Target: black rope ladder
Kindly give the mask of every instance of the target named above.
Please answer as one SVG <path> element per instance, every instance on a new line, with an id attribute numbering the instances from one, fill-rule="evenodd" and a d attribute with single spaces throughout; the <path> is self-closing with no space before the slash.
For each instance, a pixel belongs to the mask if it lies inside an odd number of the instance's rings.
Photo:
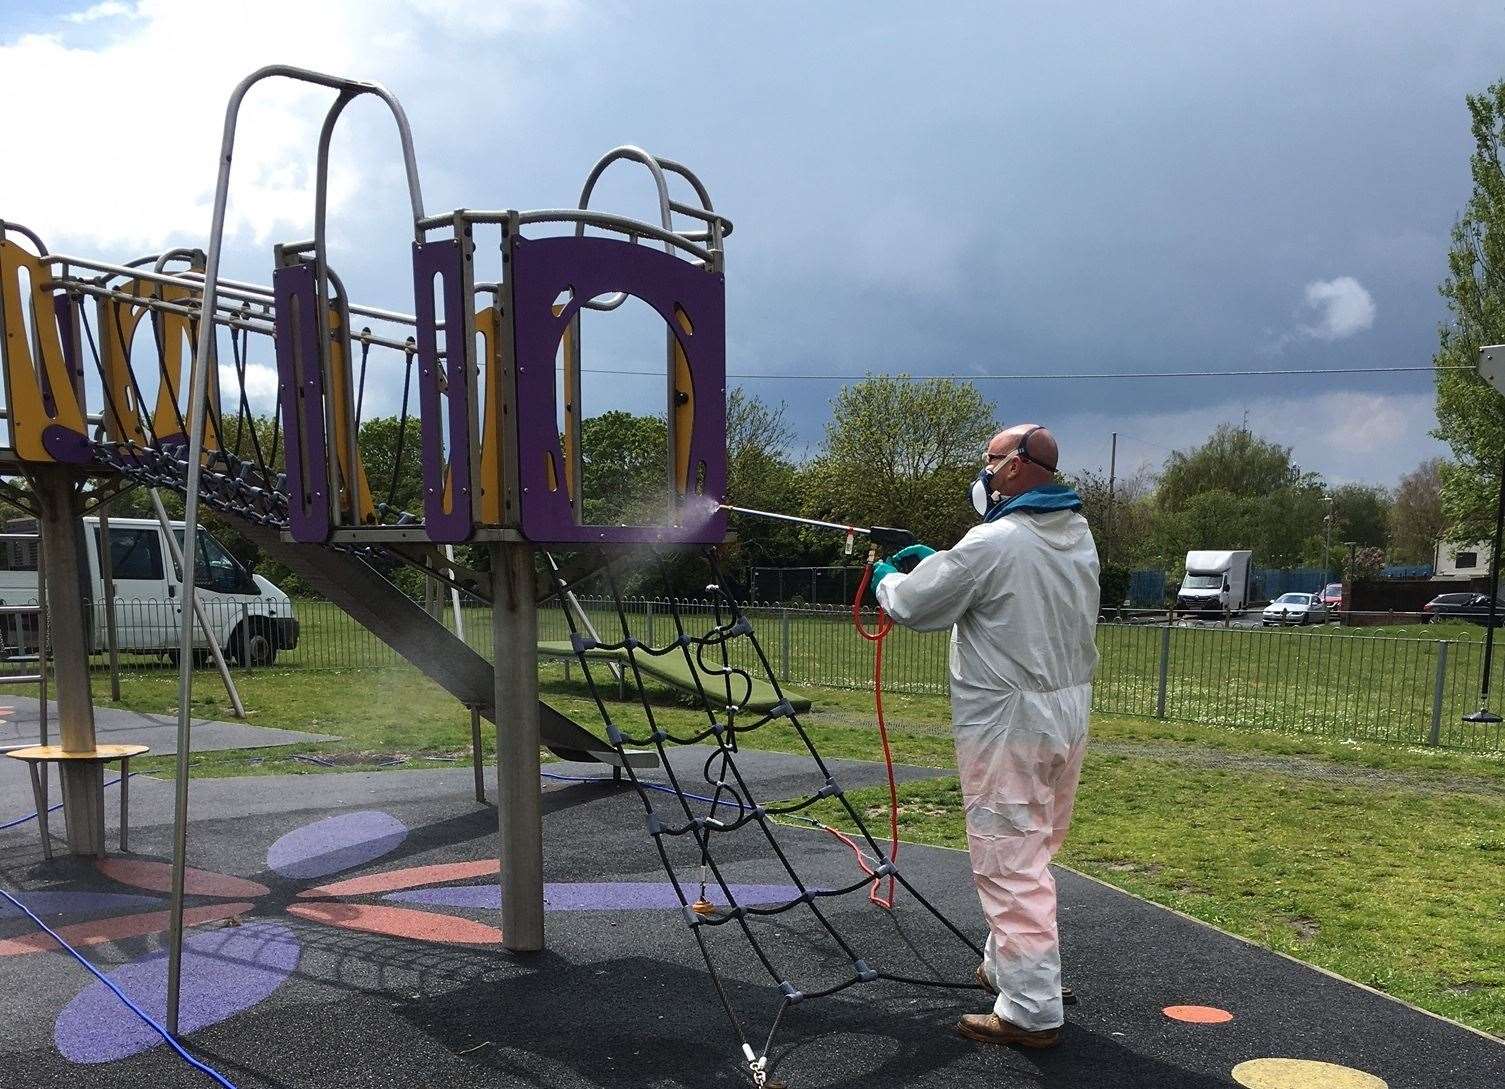
<path id="1" fill-rule="evenodd" d="M 644 808 L 646 826 L 696 942 L 756 1087 L 766 1085 L 770 1050 L 787 1008 L 805 1000 L 834 995 L 856 985 L 881 980 L 911 985 L 980 990 L 976 981 L 956 982 L 890 972 L 870 964 L 839 931 L 820 902 L 856 893 L 890 876 L 979 959 L 983 951 L 905 878 L 873 835 L 820 754 L 786 694 L 737 596 L 726 589 L 716 549 L 707 549 L 714 606 L 709 631 L 692 635 L 678 597 L 668 597 L 674 637 L 657 647 L 634 637 L 620 588 L 609 564 L 603 570 L 621 637 L 612 642 L 586 633 L 571 608 L 564 606 L 572 648 L 611 743 Z M 836 799 L 872 859 L 872 872 L 838 888 L 811 888 L 800 875 L 777 837 L 772 818 L 796 814 L 826 798 Z M 781 804 L 762 804 L 737 764 L 738 736 L 777 722 L 793 728 L 824 784 L 811 795 Z M 804 906 L 852 967 L 846 979 L 816 990 L 803 990 L 775 964 L 749 922 L 754 918 L 779 915 Z M 761 1052 L 756 1050 L 724 985 L 707 939 L 707 931 L 733 924 L 781 995 Z M 753 825 L 799 895 L 782 902 L 757 906 L 740 904 L 712 849 L 716 838 Z M 645 692 L 639 657 L 681 656 L 687 666 L 706 725 L 687 734 L 675 734 L 661 725 Z M 624 653 L 649 730 L 645 736 L 630 735 L 615 722 L 591 669 L 591 651 Z M 716 746 L 700 770 L 711 791 L 710 796 L 689 794 L 669 755 L 669 747 L 708 743 Z M 739 714 L 751 698 L 753 683 L 750 671 L 732 663 L 731 649 L 736 640 L 746 640 L 760 672 L 774 689 L 775 703 L 759 717 Z M 625 751 L 649 746 L 655 750 L 675 798 L 666 812 L 655 809 L 649 791 L 663 792 L 663 786 L 641 782 Z M 688 836 L 699 859 L 698 897 L 671 860 L 667 842 Z M 567 602 L 567 587 L 556 565 L 549 564 L 559 600 Z M 705 897 L 713 887 L 727 906 L 718 908 Z M 712 701 L 705 684 L 715 685 L 725 699 Z M 691 805 L 692 797 L 709 804 L 701 813 Z"/>

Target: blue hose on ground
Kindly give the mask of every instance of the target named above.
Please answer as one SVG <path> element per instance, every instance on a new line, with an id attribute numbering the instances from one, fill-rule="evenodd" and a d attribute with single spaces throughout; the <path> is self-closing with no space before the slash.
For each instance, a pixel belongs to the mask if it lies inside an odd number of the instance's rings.
<path id="1" fill-rule="evenodd" d="M 0 888 L 0 894 L 34 923 L 39 928 L 56 941 L 69 954 L 109 989 L 124 1005 L 161 1036 L 164 1041 L 189 1065 L 207 1075 L 225 1089 L 237 1089 L 228 1079 L 187 1052 L 166 1029 L 138 1006 L 110 980 L 28 908 L 8 892 Z"/>
<path id="2" fill-rule="evenodd" d="M 35 812 L 0 825 L 0 830 L 12 828 L 37 818 L 38 813 Z M 47 813 L 53 813 L 64 807 L 61 802 L 48 808 Z M 107 787 L 118 784 L 121 780 L 118 778 L 103 784 Z M 140 773 L 132 772 L 129 777 L 134 777 Z"/>

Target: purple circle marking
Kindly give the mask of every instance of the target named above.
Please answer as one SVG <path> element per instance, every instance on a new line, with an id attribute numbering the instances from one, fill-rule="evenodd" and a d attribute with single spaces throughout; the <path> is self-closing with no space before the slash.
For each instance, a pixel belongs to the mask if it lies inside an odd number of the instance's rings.
<path id="1" fill-rule="evenodd" d="M 179 1027 L 184 1035 L 218 1023 L 248 1009 L 270 996 L 297 967 L 301 950 L 292 931 L 275 923 L 257 922 L 235 927 L 191 933 L 185 938 Z M 118 1060 L 160 1045 L 163 1039 L 130 1011 L 102 982 L 94 981 L 68 1004 L 58 1016 L 53 1037 L 62 1056 L 75 1063 L 98 1063 Z M 163 951 L 109 972 L 107 977 L 139 1007 L 161 1023 L 165 1016 L 167 953 Z"/>
<path id="2" fill-rule="evenodd" d="M 373 861 L 397 848 L 408 835 L 408 827 L 392 815 L 378 811 L 358 811 L 329 817 L 303 826 L 282 836 L 268 848 L 267 861 L 270 868 L 284 878 L 299 879 L 319 878 Z"/>
<path id="3" fill-rule="evenodd" d="M 553 911 L 600 911 L 678 909 L 683 905 L 670 882 L 582 882 L 578 883 L 547 883 L 544 890 L 545 909 Z M 388 894 L 385 899 L 402 903 L 475 909 L 498 909 L 501 901 L 500 888 L 496 883 L 411 890 Z M 741 905 L 763 905 L 791 900 L 800 895 L 795 886 L 768 884 L 733 884 L 729 886 L 733 898 Z M 718 906 L 726 906 L 720 887 L 707 888 L 707 898 Z M 698 888 L 686 885 L 686 895 L 698 895 Z"/>
<path id="4" fill-rule="evenodd" d="M 28 891 L 10 893 L 27 908 L 45 921 L 58 917 L 88 916 L 119 913 L 132 913 L 161 907 L 163 902 L 160 898 L 141 895 L 79 891 Z M 0 900 L 0 919 L 23 918 L 22 913 L 7 900 Z"/>

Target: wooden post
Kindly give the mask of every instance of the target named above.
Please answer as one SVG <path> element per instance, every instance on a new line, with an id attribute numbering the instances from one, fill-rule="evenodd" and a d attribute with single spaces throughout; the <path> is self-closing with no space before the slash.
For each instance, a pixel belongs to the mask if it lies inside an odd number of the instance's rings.
<path id="1" fill-rule="evenodd" d="M 62 748 L 72 752 L 94 751 L 96 743 L 88 658 L 88 626 L 85 613 L 87 569 L 83 562 L 81 507 L 74 490 L 76 473 L 64 465 L 37 465 L 30 472 L 40 512 L 41 547 L 45 551 L 44 576 L 57 691 L 58 727 Z M 68 842 L 75 855 L 99 855 L 103 851 L 102 766 L 98 761 L 62 761 L 59 765 Z"/>
<path id="2" fill-rule="evenodd" d="M 498 812 L 501 868 L 503 945 L 516 953 L 544 949 L 540 756 L 540 722 L 538 708 L 538 626 L 532 546 L 516 543 L 496 543 L 492 547 Z"/>

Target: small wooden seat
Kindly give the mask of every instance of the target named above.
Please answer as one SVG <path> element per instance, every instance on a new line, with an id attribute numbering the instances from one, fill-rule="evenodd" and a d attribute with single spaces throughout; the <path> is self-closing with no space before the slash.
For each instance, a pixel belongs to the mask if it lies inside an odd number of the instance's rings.
<path id="1" fill-rule="evenodd" d="M 120 794 L 121 800 L 120 851 L 128 850 L 128 805 L 129 759 L 150 752 L 149 746 L 138 744 L 104 744 L 88 750 L 70 751 L 59 745 L 34 745 L 11 749 L 2 755 L 26 763 L 31 780 L 37 817 L 45 858 L 52 859 L 51 841 L 48 826 L 47 799 L 45 787 L 45 768 L 48 763 L 90 762 L 104 764 L 119 760 L 121 764 Z M 102 858 L 104 854 L 102 823 L 97 852 Z M 100 812 L 103 812 L 103 780 L 101 775 L 100 798 Z"/>

